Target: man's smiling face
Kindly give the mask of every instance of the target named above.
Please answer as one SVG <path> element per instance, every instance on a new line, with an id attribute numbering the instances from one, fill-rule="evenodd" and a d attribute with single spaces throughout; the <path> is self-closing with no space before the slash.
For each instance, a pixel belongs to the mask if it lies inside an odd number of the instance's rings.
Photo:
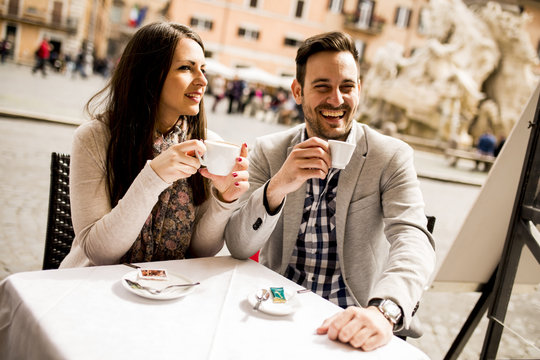
<path id="1" fill-rule="evenodd" d="M 360 94 L 359 71 L 353 56 L 350 52 L 343 52 L 323 51 L 310 56 L 306 64 L 306 71 L 303 88 L 295 79 L 292 86 L 293 94 L 298 105 L 302 104 L 308 137 L 316 136 L 326 140 L 330 139 L 345 140 L 351 128 L 353 119 L 358 107 Z"/>

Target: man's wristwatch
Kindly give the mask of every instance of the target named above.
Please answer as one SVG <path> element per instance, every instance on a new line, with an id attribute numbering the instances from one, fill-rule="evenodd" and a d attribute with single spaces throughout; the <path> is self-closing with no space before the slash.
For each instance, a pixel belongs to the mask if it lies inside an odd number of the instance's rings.
<path id="1" fill-rule="evenodd" d="M 374 299 L 369 302 L 368 306 L 376 306 L 378 309 L 385 317 L 388 320 L 393 324 L 394 330 L 402 318 L 402 311 L 400 307 L 396 303 L 389 299 Z"/>

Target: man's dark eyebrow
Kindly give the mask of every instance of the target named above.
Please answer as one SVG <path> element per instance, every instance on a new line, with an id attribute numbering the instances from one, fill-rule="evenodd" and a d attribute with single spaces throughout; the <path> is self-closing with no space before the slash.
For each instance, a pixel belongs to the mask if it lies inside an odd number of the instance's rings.
<path id="1" fill-rule="evenodd" d="M 320 82 L 329 82 L 329 79 L 327 78 L 317 78 L 315 79 L 310 83 L 313 84 Z"/>
<path id="2" fill-rule="evenodd" d="M 326 83 L 330 81 L 328 78 L 315 78 L 311 83 L 312 85 L 318 83 Z M 344 79 L 346 80 L 342 81 L 342 85 L 343 83 L 352 84 L 356 84 L 357 82 L 353 79 Z"/>

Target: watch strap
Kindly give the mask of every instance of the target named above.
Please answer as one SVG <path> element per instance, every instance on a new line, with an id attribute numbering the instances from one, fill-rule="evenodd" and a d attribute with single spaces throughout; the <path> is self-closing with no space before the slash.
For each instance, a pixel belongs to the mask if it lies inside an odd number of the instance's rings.
<path id="1" fill-rule="evenodd" d="M 378 307 L 383 301 L 383 299 L 372 299 L 368 302 L 368 306 L 373 306 Z"/>

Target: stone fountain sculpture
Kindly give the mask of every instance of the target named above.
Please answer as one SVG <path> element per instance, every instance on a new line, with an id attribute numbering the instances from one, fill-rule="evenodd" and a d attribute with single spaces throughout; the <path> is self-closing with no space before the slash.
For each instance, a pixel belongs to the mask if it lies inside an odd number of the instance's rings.
<path id="1" fill-rule="evenodd" d="M 490 124 L 495 134 L 501 134 L 507 136 L 518 119 L 525 104 L 535 88 L 538 80 L 533 71 L 533 67 L 540 63 L 539 59 L 527 33 L 524 29 L 525 24 L 529 20 L 529 16 L 525 13 L 519 16 L 502 10 L 500 4 L 491 2 L 484 7 L 477 9 L 478 16 L 488 25 L 502 55 L 497 68 L 484 83 L 485 94 L 487 101 L 493 101 L 499 110 L 497 122 Z M 474 123 L 470 129 L 472 135 L 476 138 L 482 131 L 482 123 L 477 128 Z M 483 115 L 481 110 L 479 115 Z"/>
<path id="2" fill-rule="evenodd" d="M 491 2 L 475 8 L 469 8 L 460 0 L 431 0 L 423 16 L 428 39 L 425 45 L 415 50 L 409 58 L 403 57 L 401 46 L 391 43 L 379 49 L 369 70 L 365 75 L 360 120 L 382 128 L 385 124 L 393 123 L 399 132 L 429 139 L 439 139 L 441 143 L 456 142 L 466 134 L 475 139 L 488 128 L 501 137 L 507 137 L 538 80 L 532 70 L 539 60 L 524 28 L 527 18 L 527 14 L 517 14 L 502 10 L 500 4 Z"/>

